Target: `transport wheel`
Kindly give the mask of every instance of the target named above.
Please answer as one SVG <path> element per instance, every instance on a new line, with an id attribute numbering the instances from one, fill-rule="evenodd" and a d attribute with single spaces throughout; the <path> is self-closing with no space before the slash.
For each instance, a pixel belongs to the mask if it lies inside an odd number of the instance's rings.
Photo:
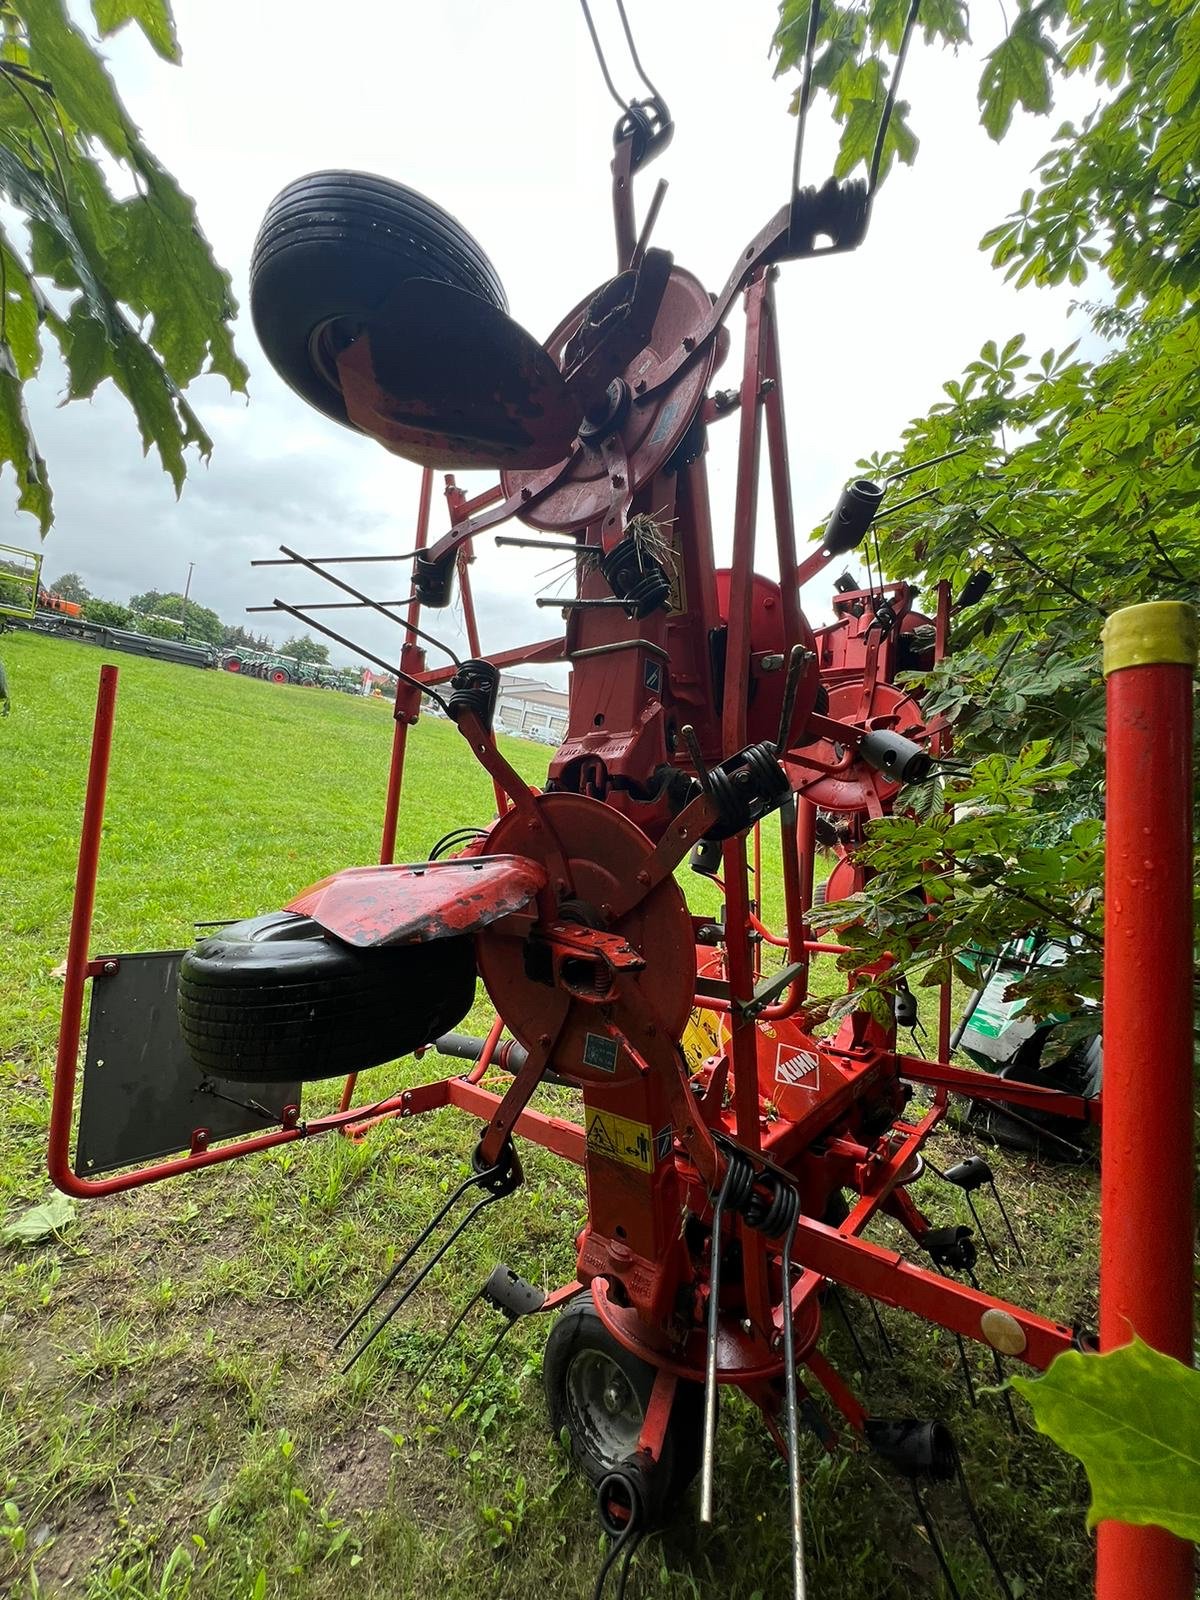
<path id="1" fill-rule="evenodd" d="M 226 670 L 232 673 L 240 673 L 242 670 L 242 660 L 235 656 L 227 658 L 224 664 Z"/>
<path id="2" fill-rule="evenodd" d="M 554 1323 L 544 1351 L 543 1376 L 551 1425 L 556 1437 L 566 1428 L 573 1460 L 595 1488 L 634 1454 L 655 1377 L 655 1369 L 624 1348 L 607 1329 L 589 1297 L 572 1302 Z M 684 1493 L 698 1470 L 701 1458 L 703 1419 L 703 1386 L 680 1380 L 652 1488 L 654 1504 L 647 1510 L 663 1512 Z"/>
<path id="3" fill-rule="evenodd" d="M 476 973 L 471 939 L 463 937 L 419 944 L 360 949 L 333 938 L 310 919 L 282 910 L 232 924 L 185 953 L 180 966 L 179 1012 L 182 1035 L 198 1068 L 220 1077 L 258 1081 L 308 1081 L 342 1075 L 404 1056 L 459 1023 L 474 1002 Z"/>
<path id="4" fill-rule="evenodd" d="M 283 685 L 291 682 L 291 674 L 287 669 L 281 668 L 275 668 L 270 671 L 270 681 L 275 684 L 279 685 Z"/>
<path id="5" fill-rule="evenodd" d="M 265 354 L 286 383 L 320 412 L 349 426 L 337 376 L 335 357 L 397 286 L 411 279 L 433 280 L 466 291 L 507 312 L 507 301 L 496 272 L 481 248 L 452 216 L 416 191 L 382 177 L 342 170 L 310 174 L 289 184 L 270 204 L 255 242 L 250 269 L 250 299 L 254 327 Z"/>

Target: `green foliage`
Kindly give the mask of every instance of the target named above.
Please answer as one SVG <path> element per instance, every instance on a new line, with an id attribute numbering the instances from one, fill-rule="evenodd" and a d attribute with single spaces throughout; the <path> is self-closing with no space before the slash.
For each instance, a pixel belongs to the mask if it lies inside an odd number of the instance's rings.
<path id="1" fill-rule="evenodd" d="M 122 629 L 133 629 L 138 621 L 128 607 L 110 601 L 91 599 L 84 605 L 83 612 L 85 620 L 106 626 Z"/>
<path id="2" fill-rule="evenodd" d="M 217 645 L 222 644 L 225 627 L 216 612 L 199 604 L 189 596 L 186 601 L 186 626 L 184 630 L 185 599 L 181 593 L 151 590 L 131 597 L 129 604 L 131 612 L 156 617 L 160 621 L 177 621 L 189 639 L 198 639 Z M 177 636 L 160 633 L 148 626 L 141 629 L 160 637 Z"/>
<path id="3" fill-rule="evenodd" d="M 79 574 L 74 572 L 68 572 L 63 574 L 49 586 L 52 592 L 63 600 L 73 603 L 83 604 L 92 598 Z"/>
<path id="4" fill-rule="evenodd" d="M 1031 1404 L 1038 1428 L 1084 1463 L 1092 1489 L 1088 1527 L 1104 1519 L 1162 1526 L 1185 1540 L 1200 1541 L 1200 1372 L 1159 1352 L 1135 1337 L 1132 1343 L 1099 1356 L 1063 1352 L 1040 1379 L 1014 1377 L 1009 1381 Z"/>
<path id="5" fill-rule="evenodd" d="M 246 370 L 233 350 L 231 324 L 235 309 L 228 275 L 217 264 L 200 229 L 193 203 L 149 150 L 125 109 L 97 50 L 67 13 L 65 0 L 4 0 L 0 7 L 0 192 L 29 230 L 27 250 L 0 232 L 0 466 L 14 469 L 19 507 L 35 515 L 44 534 L 54 518 L 49 481 L 24 406 L 23 387 L 40 369 L 43 333 L 54 335 L 68 371 L 67 399 L 89 398 L 106 378 L 114 382 L 133 410 L 145 452 L 153 448 L 179 492 L 187 469 L 185 451 L 194 445 L 207 458 L 212 444 L 182 392 L 201 372 L 217 372 L 236 390 L 245 390 Z M 93 14 L 102 36 L 135 21 L 161 56 L 177 62 L 179 52 L 168 0 L 93 0 Z M 107 178 L 114 166 L 135 192 L 118 199 Z"/>
<path id="6" fill-rule="evenodd" d="M 224 625 L 219 643 L 223 648 L 264 651 L 271 647 L 271 642 L 265 634 L 256 634 L 241 625 Z"/>
<path id="7" fill-rule="evenodd" d="M 77 1208 L 73 1200 L 56 1191 L 49 1199 L 28 1209 L 0 1230 L 0 1238 L 7 1245 L 27 1245 L 41 1242 L 60 1233 L 74 1222 Z"/>
<path id="8" fill-rule="evenodd" d="M 953 655 L 919 683 L 926 711 L 953 724 L 954 757 L 970 771 L 905 799 L 915 814 L 871 823 L 863 856 L 877 875 L 864 894 L 847 938 L 867 960 L 891 949 L 921 981 L 939 982 L 968 943 L 990 950 L 1033 929 L 1072 937 L 1075 952 L 1064 967 L 1035 973 L 1015 988 L 1041 1017 L 1100 995 L 1104 704 L 1098 640 L 1103 617 L 1120 607 L 1159 598 L 1200 601 L 1200 316 L 1200 12 L 1182 0 L 1112 7 L 1093 0 L 1022 1 L 1003 41 L 987 60 L 980 83 L 981 120 L 994 138 L 1004 135 L 1017 108 L 1046 113 L 1062 76 L 1092 74 L 1100 104 L 1080 126 L 1063 123 L 1014 215 L 982 242 L 1016 283 L 1082 283 L 1090 269 L 1105 270 L 1113 286 L 1113 302 L 1090 308 L 1109 353 L 1084 361 L 1074 348 L 1030 352 L 1022 335 L 987 342 L 926 414 L 908 425 L 899 448 L 863 461 L 865 470 L 882 475 L 956 450 L 961 453 L 909 481 L 926 498 L 877 521 L 886 572 L 960 592 L 970 573 L 986 568 L 993 580 L 982 602 L 955 615 Z M 893 47 L 898 10 L 891 0 L 873 0 L 864 10 L 824 9 L 815 82 L 844 126 L 842 152 L 854 147 L 842 86 Z M 776 41 L 780 70 L 795 68 L 807 7 L 784 3 Z M 966 13 L 953 7 L 920 13 L 926 36 L 953 45 L 962 38 Z M 845 923 L 846 907 L 821 913 L 826 927 Z M 947 861 L 944 877 L 928 879 L 931 859 Z"/>
<path id="9" fill-rule="evenodd" d="M 327 645 L 314 640 L 307 633 L 302 636 L 289 639 L 281 647 L 280 652 L 283 656 L 292 658 L 304 664 L 327 664 L 329 660 L 329 650 Z"/>

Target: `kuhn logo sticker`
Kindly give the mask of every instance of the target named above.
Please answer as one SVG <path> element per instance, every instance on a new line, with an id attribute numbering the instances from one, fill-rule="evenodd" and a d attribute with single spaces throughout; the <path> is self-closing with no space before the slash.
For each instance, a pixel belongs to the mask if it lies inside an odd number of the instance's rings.
<path id="1" fill-rule="evenodd" d="M 793 1045 L 779 1044 L 777 1051 L 775 1078 L 779 1084 L 816 1091 L 819 1080 L 819 1059 L 816 1054 Z"/>

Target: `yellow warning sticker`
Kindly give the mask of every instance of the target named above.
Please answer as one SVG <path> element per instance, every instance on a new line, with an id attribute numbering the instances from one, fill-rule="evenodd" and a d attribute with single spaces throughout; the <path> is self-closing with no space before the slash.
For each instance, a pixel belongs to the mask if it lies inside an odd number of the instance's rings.
<path id="1" fill-rule="evenodd" d="M 649 1125 L 597 1110 L 588 1110 L 586 1142 L 589 1153 L 606 1157 L 649 1173 L 654 1170 L 655 1158 L 654 1140 Z"/>
<path id="2" fill-rule="evenodd" d="M 693 1071 L 704 1059 L 721 1051 L 722 1045 L 720 1020 L 717 1014 L 710 1010 L 699 1008 L 692 1011 L 682 1037 L 681 1045 L 688 1068 Z"/>

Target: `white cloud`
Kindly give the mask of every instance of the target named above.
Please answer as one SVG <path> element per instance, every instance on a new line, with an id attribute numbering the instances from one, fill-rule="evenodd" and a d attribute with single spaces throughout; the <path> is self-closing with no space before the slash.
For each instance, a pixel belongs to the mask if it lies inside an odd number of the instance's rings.
<path id="1" fill-rule="evenodd" d="M 153 147 L 197 198 L 201 219 L 245 306 L 249 251 L 265 205 L 285 182 L 310 169 L 341 166 L 378 171 L 419 188 L 460 217 L 498 266 L 514 315 L 540 337 L 613 270 L 608 165 L 615 108 L 605 93 L 578 7 L 566 0 L 466 0 L 267 4 L 175 0 L 185 65 L 160 64 L 132 30 L 106 47 L 119 85 Z M 954 59 L 917 39 L 903 87 L 922 146 L 915 169 L 900 168 L 883 188 L 867 243 L 854 255 L 785 267 L 778 288 L 795 503 L 802 528 L 821 518 L 860 453 L 888 445 L 986 339 L 1026 330 L 1037 349 L 1073 338 L 1066 293 L 1014 293 L 977 250 L 978 237 L 1014 205 L 1053 129 L 1048 121 L 1020 123 L 1001 147 L 978 129 L 975 93 L 982 42 Z M 194 560 L 193 596 L 235 622 L 244 606 L 282 597 L 318 598 L 319 581 L 247 565 L 285 541 L 315 555 L 409 548 L 420 473 L 305 407 L 267 368 L 243 309 L 237 337 L 252 374 L 250 406 L 205 380 L 192 397 L 217 443 L 211 466 L 194 468 L 179 505 L 154 462 L 142 462 L 131 416 L 111 388 L 91 404 L 57 409 L 52 365 L 31 406 L 55 483 L 59 520 L 46 545 L 47 571 L 79 570 L 95 590 L 120 598 L 145 587 L 177 588 Z M 767 0 L 628 0 L 640 52 L 676 117 L 675 142 L 638 182 L 643 207 L 659 175 L 671 184 L 654 239 L 716 290 L 742 246 L 787 197 L 793 125 L 785 110 L 793 84 L 773 83 L 767 49 L 776 8 Z M 475 571 L 485 648 L 553 632 L 532 602 L 547 558 L 495 552 L 482 540 Z M 732 426 L 713 430 L 710 460 L 719 549 L 726 546 L 734 470 Z M 816 103 L 804 160 L 807 182 L 827 175 L 833 140 Z M 633 88 L 608 0 L 593 0 L 619 84 Z M 345 627 L 380 655 L 394 650 L 395 635 L 382 620 L 357 618 Z M 386 598 L 406 592 L 404 568 L 377 568 L 371 585 Z M 13 514 L 4 541 L 33 543 L 33 522 Z M 740 312 L 732 316 L 733 350 L 727 372 L 739 362 Z M 770 572 L 772 541 L 764 526 L 762 568 Z M 271 627 L 280 639 L 294 628 L 288 617 Z M 434 534 L 447 523 L 436 495 Z M 805 596 L 820 615 L 825 594 Z"/>

